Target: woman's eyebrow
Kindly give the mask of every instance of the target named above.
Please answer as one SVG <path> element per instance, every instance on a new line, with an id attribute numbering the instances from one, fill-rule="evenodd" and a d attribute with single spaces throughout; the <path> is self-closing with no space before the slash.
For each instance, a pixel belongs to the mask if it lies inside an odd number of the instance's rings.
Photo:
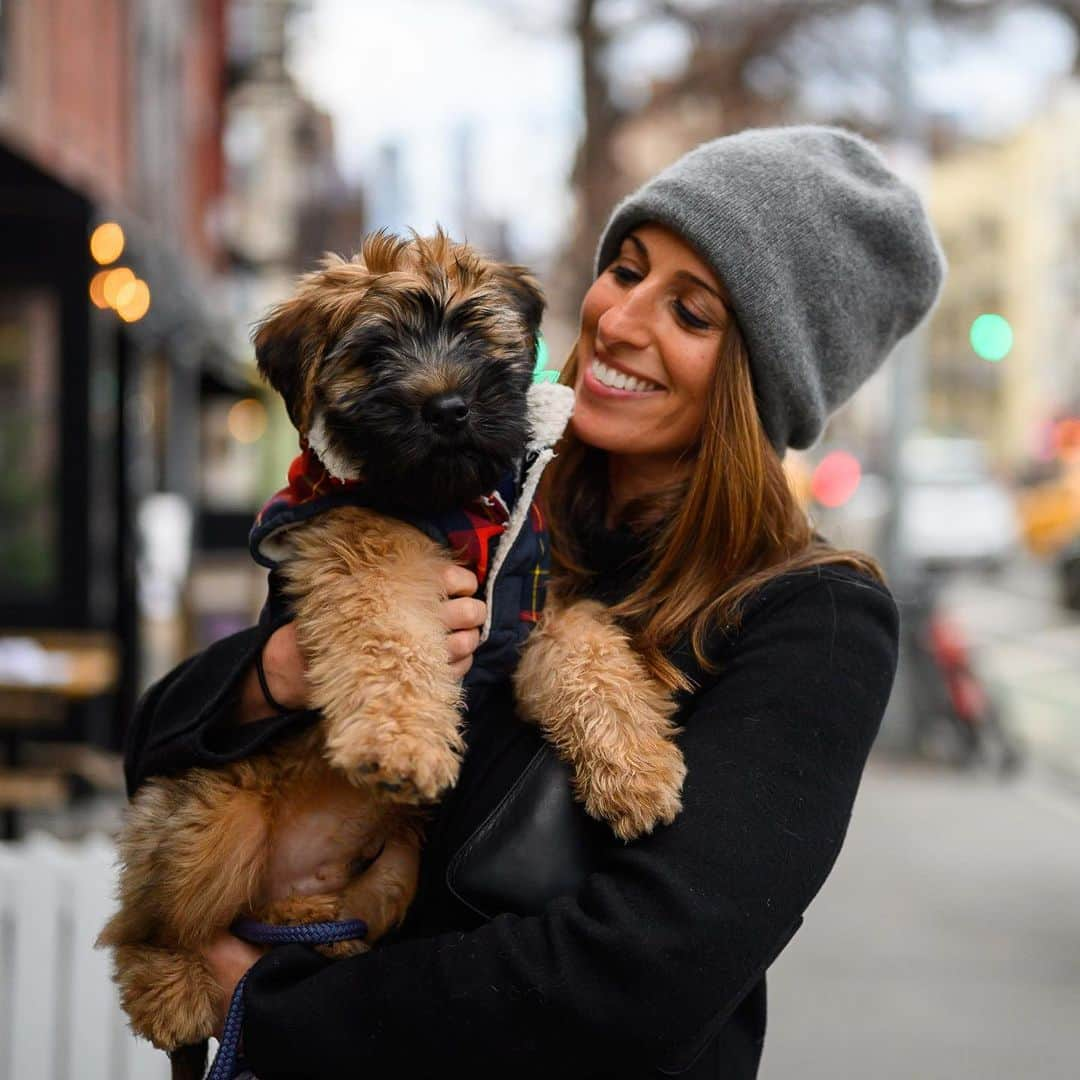
<path id="1" fill-rule="evenodd" d="M 674 275 L 677 279 L 686 281 L 703 289 L 712 295 L 724 305 L 724 299 L 719 292 L 705 281 L 687 270 L 680 270 Z"/>
<path id="2" fill-rule="evenodd" d="M 724 297 L 706 281 L 689 271 L 681 270 L 674 275 L 675 279 L 684 280 L 705 290 L 717 299 L 726 308 Z M 649 255 L 646 245 L 635 234 L 631 233 L 625 237 L 624 242 L 631 242 L 636 248 L 642 258 L 648 261 Z"/>
<path id="3" fill-rule="evenodd" d="M 647 261 L 648 259 L 648 251 L 644 243 L 635 235 L 631 233 L 626 236 L 625 241 L 631 242 L 636 248 L 640 256 Z"/>

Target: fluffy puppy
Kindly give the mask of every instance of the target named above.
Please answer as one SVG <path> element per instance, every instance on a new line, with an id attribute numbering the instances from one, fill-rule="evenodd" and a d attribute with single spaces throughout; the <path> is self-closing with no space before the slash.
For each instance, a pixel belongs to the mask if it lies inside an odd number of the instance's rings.
<path id="1" fill-rule="evenodd" d="M 267 317 L 254 335 L 259 369 L 283 398 L 319 473 L 320 509 L 292 508 L 267 541 L 307 660 L 312 702 L 322 715 L 318 726 L 243 762 L 150 781 L 134 796 L 120 840 L 120 908 L 99 939 L 112 948 L 122 1000 L 135 1031 L 169 1052 L 206 1040 L 221 1003 L 199 949 L 241 915 L 279 924 L 362 917 L 370 926 L 367 940 L 327 947 L 336 956 L 367 948 L 401 920 L 415 891 L 424 808 L 456 781 L 462 752 L 460 683 L 450 674 L 439 612 L 442 571 L 455 554 L 415 525 L 414 516 L 458 507 L 487 494 L 508 473 L 519 476 L 530 435 L 529 392 L 543 297 L 524 269 L 491 262 L 440 234 L 428 239 L 373 235 L 353 260 L 330 259 Z M 587 602 L 563 607 L 555 596 L 525 648 L 516 688 L 523 715 L 537 723 L 575 770 L 575 792 L 589 811 L 627 839 L 675 818 L 684 771 L 670 722 L 673 705 L 600 605 Z"/>

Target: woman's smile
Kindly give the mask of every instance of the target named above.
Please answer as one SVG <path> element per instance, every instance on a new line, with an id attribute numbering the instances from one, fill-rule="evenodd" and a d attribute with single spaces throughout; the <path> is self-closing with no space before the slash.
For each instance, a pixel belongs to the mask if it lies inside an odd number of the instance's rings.
<path id="1" fill-rule="evenodd" d="M 601 397 L 612 398 L 643 399 L 667 392 L 664 387 L 655 382 L 630 373 L 610 362 L 601 361 L 597 356 L 586 366 L 583 386 L 587 391 Z"/>

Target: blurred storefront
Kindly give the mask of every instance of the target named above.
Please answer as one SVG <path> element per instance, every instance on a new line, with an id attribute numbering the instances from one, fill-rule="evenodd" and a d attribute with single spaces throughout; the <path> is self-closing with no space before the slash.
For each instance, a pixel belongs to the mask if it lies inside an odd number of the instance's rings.
<path id="1" fill-rule="evenodd" d="M 45 2 L 0 8 L 0 227 L 5 240 L 0 256 L 0 421 L 7 478 L 0 485 L 0 621 L 5 637 L 70 644 L 69 661 L 85 641 L 105 646 L 112 673 L 87 700 L 70 700 L 62 683 L 44 689 L 65 699 L 47 734 L 116 748 L 137 692 L 163 662 L 161 635 L 146 632 L 155 621 L 179 617 L 198 497 L 200 397 L 204 372 L 229 368 L 229 344 L 213 286 L 222 266 L 219 222 L 224 176 L 222 149 L 225 0 L 161 3 L 154 0 L 81 0 L 63 3 Z M 4 704 L 26 699 L 36 687 L 30 674 L 15 667 L 0 677 L 13 691 Z M 161 551 L 155 537 L 169 538 L 169 574 L 146 573 Z"/>

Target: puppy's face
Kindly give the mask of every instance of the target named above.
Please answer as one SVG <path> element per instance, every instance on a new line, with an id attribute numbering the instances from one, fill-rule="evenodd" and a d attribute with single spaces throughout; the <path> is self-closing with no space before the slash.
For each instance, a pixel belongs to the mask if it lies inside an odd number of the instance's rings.
<path id="1" fill-rule="evenodd" d="M 256 330 L 254 341 L 260 371 L 283 396 L 294 423 L 333 475 L 346 479 L 363 479 L 377 495 L 421 509 L 436 510 L 459 505 L 490 490 L 521 452 L 528 437 L 526 406 L 544 300 L 537 284 L 522 268 L 491 262 L 439 233 L 434 238 L 404 240 L 383 234 L 370 236 L 354 260 L 329 259 L 322 269 L 303 277 L 295 296 L 272 311 Z"/>

